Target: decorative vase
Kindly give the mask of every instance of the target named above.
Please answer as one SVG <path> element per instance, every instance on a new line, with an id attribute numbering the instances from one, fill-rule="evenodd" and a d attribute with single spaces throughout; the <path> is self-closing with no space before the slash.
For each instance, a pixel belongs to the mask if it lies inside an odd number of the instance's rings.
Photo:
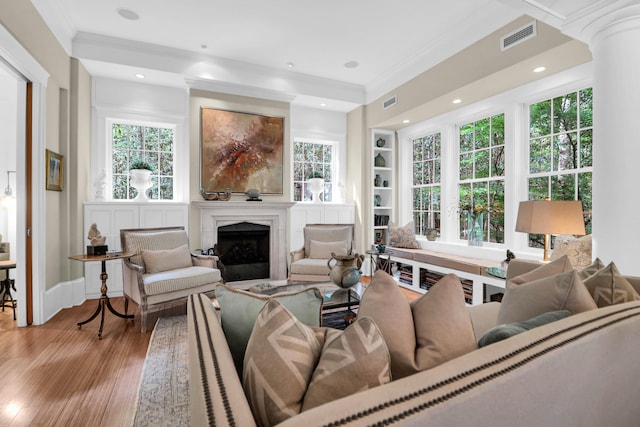
<path id="1" fill-rule="evenodd" d="M 382 182 L 382 179 L 380 175 L 376 173 L 374 181 L 374 186 L 376 187 L 380 187 Z"/>
<path id="2" fill-rule="evenodd" d="M 374 194 L 374 206 L 381 206 L 381 202 L 382 200 L 381 196 L 376 194 L 375 196 Z"/>
<path id="3" fill-rule="evenodd" d="M 381 153 L 380 153 L 375 157 L 374 162 L 375 167 L 384 167 L 386 166 L 386 162 L 384 157 L 383 157 Z"/>
<path id="4" fill-rule="evenodd" d="M 323 192 L 324 188 L 324 178 L 310 178 L 308 182 L 310 186 L 310 190 L 312 193 L 312 201 L 318 203 L 322 202 L 320 196 Z"/>
<path id="5" fill-rule="evenodd" d="M 435 241 L 437 237 L 437 229 L 433 228 L 430 228 L 426 230 L 426 236 L 427 240 L 431 241 Z"/>
<path id="6" fill-rule="evenodd" d="M 149 170 L 145 169 L 131 169 L 130 172 L 130 185 L 137 190 L 137 195 L 134 200 L 148 200 L 147 190 L 152 187 L 151 174 L 153 173 Z"/>
<path id="7" fill-rule="evenodd" d="M 386 140 L 384 138 L 380 137 L 381 138 L 378 138 L 376 142 L 376 146 L 381 148 L 382 146 L 383 148 L 386 143 Z"/>
<path id="8" fill-rule="evenodd" d="M 331 258 L 326 262 L 330 270 L 329 274 L 331 282 L 342 288 L 348 288 L 358 283 L 361 277 L 361 273 L 360 268 L 364 259 L 364 255 L 347 255 L 341 256 L 331 252 Z"/>
<path id="9" fill-rule="evenodd" d="M 468 213 L 468 246 L 483 246 L 483 241 L 484 235 L 483 231 L 484 225 L 484 213 L 480 212 L 474 216 Z"/>

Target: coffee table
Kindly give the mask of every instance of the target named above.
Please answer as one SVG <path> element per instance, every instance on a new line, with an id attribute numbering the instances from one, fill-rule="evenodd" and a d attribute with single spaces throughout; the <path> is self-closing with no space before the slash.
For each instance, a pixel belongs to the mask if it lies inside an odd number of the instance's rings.
<path id="1" fill-rule="evenodd" d="M 337 311 L 336 309 L 345 308 L 350 311 L 351 309 L 359 306 L 359 303 L 366 286 L 360 282 L 349 288 L 341 288 L 329 281 L 323 282 L 310 282 L 279 285 L 278 283 L 274 284 L 268 282 L 251 287 L 249 291 L 255 293 L 266 295 L 273 295 L 279 293 L 300 291 L 314 287 L 318 288 L 323 296 L 324 300 L 322 312 Z"/>

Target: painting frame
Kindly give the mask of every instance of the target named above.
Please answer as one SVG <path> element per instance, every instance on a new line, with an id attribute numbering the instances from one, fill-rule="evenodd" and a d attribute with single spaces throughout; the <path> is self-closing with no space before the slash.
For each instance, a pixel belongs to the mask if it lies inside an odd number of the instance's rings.
<path id="1" fill-rule="evenodd" d="M 250 189 L 257 189 L 262 194 L 284 194 L 284 147 L 285 117 L 207 107 L 201 107 L 200 116 L 200 193 L 205 194 L 228 191 L 232 193 L 244 193 Z"/>
<path id="2" fill-rule="evenodd" d="M 59 191 L 63 191 L 64 175 L 64 156 L 47 149 L 46 150 L 46 190 Z"/>

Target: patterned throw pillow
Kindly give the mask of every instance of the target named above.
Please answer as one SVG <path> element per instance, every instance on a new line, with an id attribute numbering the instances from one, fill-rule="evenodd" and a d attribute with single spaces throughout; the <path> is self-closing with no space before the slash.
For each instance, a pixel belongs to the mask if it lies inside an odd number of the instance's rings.
<path id="1" fill-rule="evenodd" d="M 255 326 L 247 347 L 242 378 L 245 392 L 255 418 L 259 425 L 268 426 L 275 425 L 305 410 L 354 393 L 391 381 L 389 353 L 379 330 L 371 319 L 360 318 L 344 331 L 308 327 L 301 323 L 278 300 L 270 300 L 263 308 L 257 317 Z"/>
<path id="2" fill-rule="evenodd" d="M 244 356 L 247 344 L 253 330 L 256 317 L 265 304 L 272 299 L 278 299 L 285 306 L 302 322 L 310 326 L 321 326 L 321 312 L 324 299 L 318 288 L 311 288 L 296 292 L 280 293 L 272 296 L 256 294 L 249 292 L 232 288 L 226 285 L 219 285 L 215 291 L 216 301 L 220 308 L 220 317 L 222 327 L 239 374 L 241 374 Z"/>
<path id="3" fill-rule="evenodd" d="M 616 304 L 633 301 L 640 300 L 640 296 L 626 278 L 622 276 L 613 262 L 609 264 L 584 280 L 585 285 L 591 294 L 598 307 L 603 307 Z"/>
<path id="4" fill-rule="evenodd" d="M 592 238 L 590 234 L 579 238 L 572 236 L 561 235 L 556 237 L 553 250 L 549 261 L 553 261 L 565 255 L 568 256 L 573 267 L 578 270 L 589 266 L 592 262 Z"/>
<path id="5" fill-rule="evenodd" d="M 392 277 L 383 271 L 378 270 L 364 293 L 360 305 L 358 315 L 372 318 L 379 328 L 388 346 L 391 357 L 392 378 L 397 379 L 431 368 L 476 349 L 476 340 L 471 319 L 465 303 L 463 290 L 458 277 L 452 274 L 443 277 L 423 296 L 409 304 L 406 297 Z"/>
<path id="6" fill-rule="evenodd" d="M 390 237 L 389 245 L 393 247 L 413 249 L 419 249 L 420 247 L 416 239 L 414 229 L 414 224 L 412 220 L 404 226 L 399 227 L 390 220 L 388 224 Z"/>

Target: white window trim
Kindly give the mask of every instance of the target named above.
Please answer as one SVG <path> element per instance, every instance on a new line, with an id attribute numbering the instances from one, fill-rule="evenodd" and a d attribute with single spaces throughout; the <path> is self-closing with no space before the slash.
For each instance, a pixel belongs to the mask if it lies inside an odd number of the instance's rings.
<path id="1" fill-rule="evenodd" d="M 417 238 L 422 247 L 465 256 L 499 260 L 503 259 L 507 248 L 524 258 L 537 260 L 542 258 L 542 250 L 527 247 L 527 234 L 514 231 L 519 201 L 528 199 L 527 174 L 516 173 L 528 169 L 528 105 L 543 100 L 588 87 L 592 85 L 592 64 L 588 63 L 520 87 L 398 131 L 398 148 L 399 164 L 412 164 L 411 140 L 436 132 L 441 132 L 442 177 L 441 182 L 441 228 L 439 241 L 429 242 L 423 237 Z M 485 243 L 483 247 L 470 247 L 458 237 L 457 218 L 448 214 L 447 208 L 457 206 L 458 164 L 459 145 L 457 141 L 459 125 L 501 113 L 505 114 L 505 226 L 505 244 Z M 398 216 L 400 225 L 412 220 L 412 195 L 410 191 L 398 191 Z M 412 188 L 411 168 L 400 168 L 398 179 L 398 188 Z"/>
<path id="2" fill-rule="evenodd" d="M 95 183 L 102 169 L 105 169 L 107 182 L 105 189 L 105 201 L 124 202 L 129 202 L 133 200 L 116 200 L 112 198 L 112 169 L 111 165 L 112 145 L 112 123 L 136 124 L 158 127 L 169 127 L 174 129 L 174 156 L 173 160 L 174 172 L 174 179 L 173 200 L 158 200 L 153 202 L 183 202 L 188 201 L 189 194 L 188 190 L 189 178 L 189 152 L 188 134 L 186 132 L 185 120 L 181 118 L 130 113 L 107 109 L 96 109 L 95 113 L 96 123 L 93 130 L 92 140 L 97 142 L 91 156 L 91 183 Z M 91 191 L 91 199 L 93 199 L 93 193 L 94 189 L 92 184 Z"/>
<path id="3" fill-rule="evenodd" d="M 338 138 L 328 136 L 320 137 L 309 137 L 297 136 L 292 138 L 291 143 L 291 175 L 290 179 L 291 187 L 290 191 L 292 202 L 294 197 L 294 146 L 295 142 L 322 144 L 330 145 L 333 147 L 332 166 L 332 201 L 327 203 L 344 203 L 344 185 L 342 190 L 337 189 L 341 182 L 345 182 L 345 174 L 341 165 L 344 163 L 340 160 L 344 158 L 345 144 L 341 142 Z M 310 201 L 298 201 L 295 203 L 313 203 Z"/>

